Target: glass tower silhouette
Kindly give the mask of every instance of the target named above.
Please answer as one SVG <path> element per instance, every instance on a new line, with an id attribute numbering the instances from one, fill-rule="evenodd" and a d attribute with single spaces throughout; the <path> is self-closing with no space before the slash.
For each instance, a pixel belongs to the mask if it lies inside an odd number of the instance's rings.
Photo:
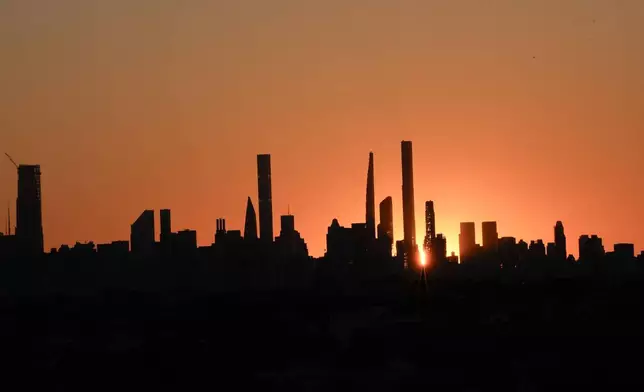
<path id="1" fill-rule="evenodd" d="M 412 141 L 401 141 L 402 173 L 402 185 L 403 207 L 404 240 L 405 250 L 408 255 L 413 254 L 416 247 L 416 234 L 415 221 L 414 198 L 413 169 Z"/>
<path id="2" fill-rule="evenodd" d="M 556 252 L 557 258 L 561 260 L 565 260 L 567 256 L 567 249 L 566 238 L 562 221 L 557 221 L 554 229 L 555 245 Z"/>
<path id="3" fill-rule="evenodd" d="M 257 158 L 258 188 L 260 239 L 264 242 L 273 242 L 273 222 L 272 199 L 271 170 L 271 158 L 270 154 L 259 154 Z"/>
<path id="4" fill-rule="evenodd" d="M 373 152 L 370 152 L 369 157 L 369 161 L 367 181 L 366 196 L 366 220 L 367 228 L 370 237 L 375 238 L 375 195 L 374 172 L 374 156 Z"/>
<path id="5" fill-rule="evenodd" d="M 256 213 L 252 201 L 250 197 L 248 197 L 247 204 L 245 220 L 244 233 L 244 238 L 247 240 L 257 240 L 257 222 Z"/>
<path id="6" fill-rule="evenodd" d="M 467 261 L 472 255 L 476 247 L 475 234 L 475 222 L 460 222 L 459 246 L 459 250 L 461 262 Z"/>
<path id="7" fill-rule="evenodd" d="M 435 216 L 434 205 L 433 201 L 426 201 L 425 206 L 425 224 L 426 230 L 424 242 L 424 250 L 429 251 L 436 236 L 436 227 Z"/>
<path id="8" fill-rule="evenodd" d="M 498 248 L 498 239 L 497 222 L 493 221 L 486 222 L 482 222 L 482 232 L 483 248 L 488 251 L 496 251 Z"/>
<path id="9" fill-rule="evenodd" d="M 393 228 L 393 203 L 392 198 L 393 197 L 389 196 L 382 200 L 379 206 L 380 217 L 380 221 L 378 227 L 378 238 L 382 239 L 387 238 L 390 243 L 390 247 L 393 246 L 394 235 Z"/>
<path id="10" fill-rule="evenodd" d="M 39 254 L 44 252 L 44 246 L 42 220 L 41 177 L 40 165 L 19 165 L 18 170 L 18 194 L 16 212 L 17 214 L 16 235 L 21 251 L 28 254 Z"/>
<path id="11" fill-rule="evenodd" d="M 172 233 L 171 224 L 171 210 L 167 209 L 161 209 L 160 212 L 160 243 L 166 244 L 170 241 Z"/>
<path id="12" fill-rule="evenodd" d="M 153 251 L 155 244 L 155 219 L 154 210 L 144 210 L 141 214 L 131 226 L 130 239 L 131 249 L 132 253 L 139 254 L 147 254 Z"/>

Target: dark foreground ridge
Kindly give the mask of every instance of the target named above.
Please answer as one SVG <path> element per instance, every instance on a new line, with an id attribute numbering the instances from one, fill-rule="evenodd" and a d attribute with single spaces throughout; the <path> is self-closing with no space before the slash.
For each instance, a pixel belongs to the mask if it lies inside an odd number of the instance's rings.
<path id="1" fill-rule="evenodd" d="M 575 277 L 516 279 L 500 274 L 482 279 L 425 277 L 409 274 L 375 281 L 346 276 L 343 285 L 314 278 L 304 287 L 281 290 L 207 289 L 185 283 L 200 275 L 177 265 L 166 268 L 168 281 L 155 287 L 116 287 L 115 281 L 92 286 L 83 284 L 98 275 L 95 262 L 86 260 L 56 277 L 43 271 L 35 285 L 24 280 L 21 288 L 14 286 L 0 296 L 0 354 L 6 382 L 27 389 L 112 391 L 117 390 L 244 390 L 258 387 L 267 390 L 410 390 L 422 387 L 437 390 L 548 390 L 634 386 L 642 384 L 644 286 L 639 274 L 579 274 Z M 24 262 L 26 272 L 3 270 L 1 287 L 10 287 L 8 276 L 38 276 L 45 266 Z M 64 276 L 64 284 L 55 281 Z"/>

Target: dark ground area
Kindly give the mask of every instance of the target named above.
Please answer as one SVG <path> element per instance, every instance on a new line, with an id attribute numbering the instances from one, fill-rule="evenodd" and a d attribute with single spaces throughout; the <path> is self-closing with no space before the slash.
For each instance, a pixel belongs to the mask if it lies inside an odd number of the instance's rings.
<path id="1" fill-rule="evenodd" d="M 602 284 L 585 281 L 560 281 L 547 284 L 433 283 L 425 291 L 417 288 L 386 296 L 366 295 L 340 296 L 310 292 L 203 296 L 187 293 L 165 295 L 113 292 L 97 296 L 0 298 L 0 353 L 3 385 L 15 385 L 2 390 L 28 390 L 31 386 L 50 391 L 193 390 L 246 390 L 253 387 L 268 390 L 466 390 L 525 391 L 548 390 L 638 390 L 644 384 L 643 293 L 641 282 Z"/>

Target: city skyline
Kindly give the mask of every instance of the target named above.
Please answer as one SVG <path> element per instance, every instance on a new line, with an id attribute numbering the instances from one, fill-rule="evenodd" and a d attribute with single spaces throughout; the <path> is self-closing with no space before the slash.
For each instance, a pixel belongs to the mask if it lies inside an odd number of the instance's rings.
<path id="1" fill-rule="evenodd" d="M 0 351 L 7 384 L 30 390 L 252 390 L 435 390 L 474 391 L 625 390 L 644 383 L 640 360 L 644 339 L 644 0 L 0 0 L 0 220 Z"/>
<path id="2" fill-rule="evenodd" d="M 401 139 L 414 141 L 415 211 L 423 211 L 425 200 L 435 200 L 439 232 L 446 235 L 448 252 L 458 251 L 459 222 L 477 221 L 477 242 L 481 243 L 480 221 L 497 221 L 499 235 L 551 241 L 553 221 L 563 220 L 569 240 L 569 253 L 577 254 L 576 237 L 585 233 L 598 233 L 608 246 L 621 241 L 644 247 L 641 169 L 644 165 L 641 103 L 644 99 L 644 54 L 639 50 L 644 6 L 641 2 L 530 1 L 487 5 L 477 1 L 380 2 L 301 2 L 278 0 L 279 8 L 257 1 L 157 5 L 148 0 L 97 2 L 64 1 L 48 4 L 8 0 L 0 5 L 0 44 L 4 49 L 0 75 L 0 145 L 19 162 L 41 164 L 43 172 L 43 219 L 46 249 L 79 240 L 103 242 L 128 237 L 128 225 L 145 209 L 172 208 L 174 227 L 196 229 L 202 246 L 210 242 L 217 217 L 226 216 L 229 227 L 244 228 L 245 199 L 250 194 L 258 211 L 255 154 L 272 153 L 274 233 L 278 233 L 278 219 L 290 206 L 313 255 L 322 255 L 326 228 L 335 216 L 343 225 L 364 220 L 364 156 L 369 151 L 376 153 L 375 201 L 393 196 L 395 240 L 403 238 L 398 144 Z M 0 201 L 11 204 L 12 219 L 15 223 L 15 170 L 7 161 L 0 166 Z M 424 223 L 416 213 L 416 233 L 423 233 Z"/>
<path id="3" fill-rule="evenodd" d="M 273 224 L 271 154 L 257 154 L 257 176 L 258 204 L 263 205 L 265 218 L 264 228 L 259 230 L 269 234 L 263 238 L 258 237 L 257 217 L 251 197 L 247 197 L 243 228 L 229 230 L 226 224 L 226 218 L 216 218 L 215 242 L 205 242 L 206 245 L 214 245 L 218 234 L 227 232 L 251 242 L 260 240 L 264 243 L 272 243 L 279 247 L 284 245 L 284 235 L 292 246 L 293 233 L 308 255 L 319 257 L 308 253 L 306 241 L 295 228 L 294 219 L 289 207 L 287 213 L 280 216 L 279 237 L 273 237 Z M 43 233 L 40 179 L 40 165 L 16 164 L 9 154 L 5 154 L 17 170 L 18 186 L 17 210 L 22 212 L 22 229 L 20 229 L 21 215 L 17 216 L 15 229 L 11 227 L 11 215 L 8 209 L 4 235 L 14 235 L 22 252 L 43 253 Z M 468 262 L 471 257 L 478 258 L 483 251 L 498 255 L 500 242 L 511 239 L 516 247 L 516 240 L 533 245 L 543 248 L 543 254 L 561 261 L 567 259 L 568 255 L 576 255 L 571 249 L 566 247 L 566 237 L 562 221 L 556 221 L 553 238 L 526 239 L 499 235 L 496 221 L 480 221 L 481 233 L 477 235 L 477 222 L 459 222 L 458 250 L 450 253 L 459 257 L 459 263 Z M 160 230 L 157 236 L 155 209 L 145 209 L 130 226 L 130 248 L 133 253 L 149 252 L 156 244 L 167 245 L 173 236 L 178 236 L 178 241 L 194 242 L 194 248 L 204 245 L 198 242 L 197 230 L 185 229 L 172 234 L 171 209 L 161 207 L 158 219 Z M 348 227 L 363 227 L 369 241 L 386 240 L 388 230 L 392 230 L 393 198 L 388 196 L 379 203 L 378 230 L 374 232 L 376 219 L 375 198 L 374 152 L 370 151 L 365 193 L 365 223 L 348 223 Z M 404 255 L 406 265 L 418 264 L 426 266 L 430 256 L 436 245 L 439 256 L 431 255 L 433 262 L 437 261 L 436 257 L 448 255 L 447 238 L 441 233 L 437 234 L 434 201 L 430 200 L 425 202 L 423 225 L 425 235 L 415 239 L 413 229 L 409 234 L 416 242 L 412 252 L 421 251 L 417 258 Z M 412 142 L 402 140 L 401 144 L 401 173 L 403 216 L 413 223 L 416 219 L 413 207 L 405 213 L 405 200 L 413 202 L 413 165 Z M 594 252 L 605 252 L 605 243 L 600 234 L 581 234 L 579 238 L 577 252 L 578 258 L 583 259 L 583 251 L 590 237 Z M 634 255 L 637 245 L 620 241 L 613 244 L 616 253 L 627 254 L 631 248 Z M 410 252 L 405 233 L 399 242 L 405 245 L 398 250 L 391 244 L 392 255 L 400 256 L 400 249 Z M 123 239 L 110 239 L 111 244 L 123 245 Z M 76 239 L 75 244 L 89 243 L 96 244 L 94 240 L 81 242 Z M 337 218 L 333 218 L 331 226 L 339 224 Z M 50 249 L 55 252 L 59 247 L 55 246 Z"/>

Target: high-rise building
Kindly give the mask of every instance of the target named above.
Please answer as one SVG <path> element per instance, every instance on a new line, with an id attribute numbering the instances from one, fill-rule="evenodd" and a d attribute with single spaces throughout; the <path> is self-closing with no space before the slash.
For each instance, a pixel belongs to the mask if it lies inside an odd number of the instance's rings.
<path id="1" fill-rule="evenodd" d="M 562 261 L 566 260 L 567 256 L 567 251 L 566 238 L 562 221 L 557 221 L 554 229 L 555 249 L 555 256 L 558 260 Z"/>
<path id="2" fill-rule="evenodd" d="M 517 265 L 518 255 L 518 248 L 516 240 L 514 237 L 501 237 L 498 242 L 499 254 L 499 259 L 504 269 L 509 268 L 513 268 Z"/>
<path id="3" fill-rule="evenodd" d="M 630 260 L 635 258 L 635 251 L 634 244 L 628 243 L 618 243 L 614 245 L 614 253 L 618 259 L 623 260 Z"/>
<path id="4" fill-rule="evenodd" d="M 193 230 L 183 230 L 176 233 L 173 238 L 173 251 L 181 255 L 186 255 L 197 251 L 197 232 Z"/>
<path id="5" fill-rule="evenodd" d="M 585 262 L 596 262 L 601 260 L 605 256 L 605 251 L 602 239 L 596 235 L 582 235 L 579 239 L 579 260 Z"/>
<path id="6" fill-rule="evenodd" d="M 295 219 L 294 215 L 284 215 L 280 217 L 281 224 L 281 228 L 280 235 L 289 235 L 295 232 L 295 223 L 294 219 Z"/>
<path id="7" fill-rule="evenodd" d="M 375 238 L 375 195 L 374 172 L 374 156 L 373 152 L 369 152 L 369 162 L 367 179 L 366 196 L 366 220 L 365 220 L 369 234 L 373 238 Z"/>
<path id="8" fill-rule="evenodd" d="M 475 222 L 460 222 L 459 246 L 459 250 L 461 263 L 469 261 L 473 254 L 476 247 L 475 232 Z"/>
<path id="9" fill-rule="evenodd" d="M 145 210 L 131 226 L 130 245 L 133 253 L 142 254 L 148 254 L 154 250 L 155 244 L 155 216 L 153 210 Z"/>
<path id="10" fill-rule="evenodd" d="M 251 241 L 257 240 L 257 222 L 256 213 L 252 201 L 250 197 L 248 197 L 247 204 L 245 219 L 244 234 L 244 239 Z"/>
<path id="11" fill-rule="evenodd" d="M 326 239 L 327 246 L 325 257 L 330 260 L 336 261 L 349 262 L 353 261 L 353 251 L 352 232 L 350 228 L 347 228 L 340 225 L 337 219 L 333 219 L 332 223 L 328 228 Z"/>
<path id="12" fill-rule="evenodd" d="M 281 226 L 280 235 L 275 238 L 275 246 L 282 256 L 297 257 L 302 257 L 300 258 L 308 257 L 308 248 L 305 241 L 297 230 L 295 230 L 295 217 L 291 214 L 280 216 Z"/>
<path id="13" fill-rule="evenodd" d="M 412 141 L 401 141 L 402 173 L 402 187 L 403 209 L 404 240 L 406 252 L 410 255 L 415 255 L 416 243 L 415 211 L 414 204 L 413 164 Z M 408 257 L 408 264 L 409 262 L 412 259 Z"/>
<path id="14" fill-rule="evenodd" d="M 268 243 L 273 241 L 273 222 L 272 199 L 271 170 L 271 158 L 270 154 L 259 154 L 257 158 L 258 188 L 259 202 L 259 213 L 260 239 L 264 242 Z"/>
<path id="15" fill-rule="evenodd" d="M 426 230 L 424 242 L 424 250 L 430 253 L 433 240 L 436 238 L 436 229 L 435 216 L 434 205 L 433 201 L 426 201 L 425 206 L 425 224 Z"/>
<path id="16" fill-rule="evenodd" d="M 554 259 L 558 257 L 556 243 L 552 242 L 548 242 L 546 245 L 546 249 L 547 257 L 550 259 Z"/>
<path id="17" fill-rule="evenodd" d="M 407 261 L 405 248 L 405 244 L 404 240 L 400 240 L 396 241 L 396 258 L 400 264 L 401 265 L 405 265 L 403 266 L 407 267 Z"/>
<path id="18" fill-rule="evenodd" d="M 538 238 L 538 240 L 530 242 L 529 251 L 531 258 L 534 260 L 544 259 L 546 256 L 546 247 L 542 240 Z"/>
<path id="19" fill-rule="evenodd" d="M 430 259 L 430 265 L 433 266 L 441 265 L 447 262 L 447 257 L 446 238 L 441 234 L 437 234 L 431 239 L 430 248 L 429 246 L 430 251 L 429 255 Z"/>
<path id="20" fill-rule="evenodd" d="M 482 229 L 483 249 L 486 251 L 491 252 L 489 251 L 496 252 L 498 249 L 498 238 L 497 223 L 493 221 L 488 222 L 482 222 Z"/>
<path id="21" fill-rule="evenodd" d="M 18 170 L 18 193 L 16 213 L 17 223 L 15 232 L 20 252 L 33 255 L 44 253 L 44 246 L 42 220 L 41 177 L 40 165 L 19 165 Z"/>
<path id="22" fill-rule="evenodd" d="M 171 210 L 167 209 L 161 209 L 160 212 L 160 242 L 163 244 L 168 244 L 171 240 L 172 236 L 171 221 Z"/>
<path id="23" fill-rule="evenodd" d="M 389 196 L 382 200 L 379 206 L 379 214 L 378 237 L 379 239 L 387 241 L 389 250 L 391 250 L 393 245 L 394 238 L 393 223 L 393 206 L 392 197 Z"/>

